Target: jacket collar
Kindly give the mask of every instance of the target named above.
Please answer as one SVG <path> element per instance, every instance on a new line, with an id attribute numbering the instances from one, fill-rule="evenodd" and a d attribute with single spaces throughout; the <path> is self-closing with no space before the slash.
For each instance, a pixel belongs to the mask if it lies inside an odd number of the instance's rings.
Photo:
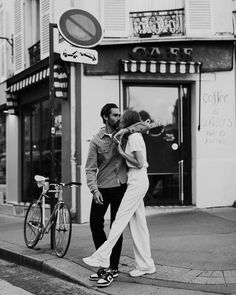
<path id="1" fill-rule="evenodd" d="M 109 136 L 110 138 L 111 134 L 108 133 L 106 127 L 105 126 L 101 128 L 98 134 L 100 138 L 103 138 L 105 136 Z M 113 131 L 112 135 L 114 133 Z"/>

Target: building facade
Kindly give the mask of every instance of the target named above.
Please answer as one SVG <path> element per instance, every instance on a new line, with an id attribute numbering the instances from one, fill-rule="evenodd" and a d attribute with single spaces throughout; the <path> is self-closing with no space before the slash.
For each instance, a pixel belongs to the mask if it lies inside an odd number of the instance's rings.
<path id="1" fill-rule="evenodd" d="M 234 1 L 212 0 L 198 1 L 194 0 L 144 1 L 123 0 L 118 2 L 113 0 L 93 1 L 60 1 L 60 6 L 49 0 L 31 1 L 16 0 L 14 4 L 15 12 L 15 26 L 10 33 L 14 36 L 14 58 L 13 66 L 2 83 L 7 90 L 8 100 L 13 104 L 15 115 L 3 113 L 1 121 L 5 120 L 5 135 L 6 139 L 5 158 L 6 200 L 14 202 L 30 202 L 37 189 L 32 181 L 35 174 L 51 175 L 64 182 L 72 180 L 82 182 L 82 186 L 70 192 L 65 191 L 65 198 L 75 212 L 78 222 L 88 222 L 91 195 L 86 185 L 85 166 L 89 142 L 102 124 L 99 114 L 102 106 L 108 102 L 116 103 L 122 111 L 130 106 L 139 111 L 144 120 L 148 119 L 160 122 L 161 128 L 155 129 L 144 135 L 148 154 L 150 186 L 144 202 L 149 206 L 172 205 L 195 205 L 200 208 L 232 205 L 235 199 L 234 177 L 236 170 L 235 101 L 235 54 L 233 21 L 234 17 Z M 49 23 L 57 23 L 61 13 L 71 8 L 83 9 L 91 13 L 100 21 L 104 31 L 102 42 L 94 48 L 98 53 L 98 61 L 97 65 L 63 62 L 60 57 L 60 51 L 66 43 L 58 37 L 58 29 L 54 27 L 53 58 L 53 89 L 50 85 L 49 29 Z M 0 110 L 13 110 L 4 99 Z M 35 23 L 26 35 L 23 32 L 32 19 Z M 54 94 L 53 105 L 53 125 L 51 90 Z"/>

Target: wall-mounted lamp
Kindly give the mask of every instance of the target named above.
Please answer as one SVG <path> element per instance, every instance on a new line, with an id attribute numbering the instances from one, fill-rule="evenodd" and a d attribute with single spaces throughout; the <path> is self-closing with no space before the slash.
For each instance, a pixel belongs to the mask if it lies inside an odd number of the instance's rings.
<path id="1" fill-rule="evenodd" d="M 8 114 L 17 115 L 18 106 L 17 95 L 8 91 L 6 91 L 6 101 L 8 112 Z"/>
<path id="2" fill-rule="evenodd" d="M 12 56 L 13 58 L 13 56 L 14 52 L 13 54 L 14 45 L 13 40 L 13 36 L 10 38 L 0 36 L 0 39 L 6 40 L 9 44 L 11 46 Z"/>

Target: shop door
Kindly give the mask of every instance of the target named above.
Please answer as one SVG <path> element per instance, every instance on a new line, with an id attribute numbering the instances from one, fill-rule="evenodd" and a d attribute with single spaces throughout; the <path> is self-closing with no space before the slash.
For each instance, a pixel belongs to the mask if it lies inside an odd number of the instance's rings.
<path id="1" fill-rule="evenodd" d="M 170 86 L 131 85 L 126 86 L 126 94 L 124 108 L 130 107 L 140 112 L 140 114 L 143 120 L 149 119 L 152 121 L 161 122 L 162 128 L 155 128 L 148 133 L 143 135 L 147 149 L 147 157 L 149 165 L 148 171 L 150 186 L 144 200 L 146 205 L 174 205 L 191 204 L 191 123 L 190 90 L 189 86 L 180 85 Z"/>

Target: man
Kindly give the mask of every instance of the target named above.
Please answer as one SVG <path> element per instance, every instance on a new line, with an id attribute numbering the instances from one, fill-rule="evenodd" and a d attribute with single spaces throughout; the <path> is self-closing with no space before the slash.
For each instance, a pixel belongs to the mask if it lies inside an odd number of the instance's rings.
<path id="1" fill-rule="evenodd" d="M 109 103 L 103 107 L 100 114 L 105 125 L 95 136 L 90 143 L 86 165 L 87 184 L 93 196 L 90 214 L 90 226 L 94 243 L 97 250 L 106 240 L 106 235 L 104 231 L 104 216 L 110 204 L 110 224 L 114 221 L 116 213 L 126 189 L 127 173 L 127 168 L 124 159 L 119 154 L 115 143 L 112 138 L 119 125 L 120 116 L 120 112 L 116 104 Z M 122 242 L 122 235 L 114 247 L 110 260 L 110 265 L 109 269 L 99 269 L 97 273 L 91 275 L 89 280 L 97 280 L 97 284 L 99 287 L 108 286 L 113 280 L 113 278 L 118 276 L 118 266 L 121 252 Z"/>
<path id="2" fill-rule="evenodd" d="M 95 247 L 97 250 L 106 240 L 106 235 L 104 231 L 104 216 L 110 204 L 110 226 L 114 220 L 123 196 L 127 187 L 126 183 L 127 179 L 127 167 L 124 159 L 120 155 L 117 149 L 117 145 L 113 139 L 113 137 L 116 133 L 119 126 L 120 116 L 120 112 L 117 105 L 110 103 L 103 107 L 100 114 L 105 125 L 100 130 L 91 141 L 89 148 L 85 170 L 87 179 L 87 184 L 93 196 L 90 214 L 90 226 Z M 105 287 L 110 285 L 114 278 L 118 276 L 118 266 L 121 253 L 122 243 L 123 236 L 121 236 L 114 247 L 110 259 L 110 267 L 107 269 L 102 268 L 90 276 L 90 280 L 97 281 L 97 287 Z M 150 125 L 143 122 L 133 126 L 132 128 L 120 131 L 119 136 L 125 133 L 144 132 L 150 129 Z"/>

